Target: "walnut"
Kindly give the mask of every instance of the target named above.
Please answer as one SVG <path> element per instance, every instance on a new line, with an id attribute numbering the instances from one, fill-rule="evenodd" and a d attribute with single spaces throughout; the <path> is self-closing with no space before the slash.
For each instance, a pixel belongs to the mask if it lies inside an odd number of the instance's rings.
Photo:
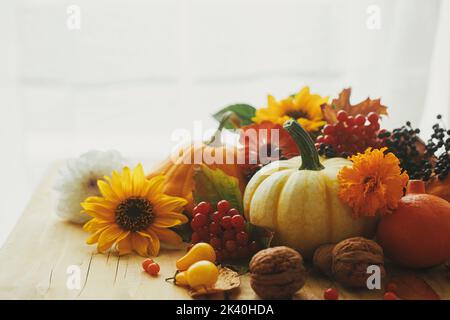
<path id="1" fill-rule="evenodd" d="M 376 242 L 360 237 L 354 237 L 342 241 L 335 246 L 333 250 L 332 273 L 335 280 L 344 285 L 349 287 L 362 288 L 366 287 L 367 278 L 371 275 L 367 273 L 367 267 L 370 265 L 376 265 L 380 267 L 382 277 L 385 276 L 383 249 Z"/>
<path id="2" fill-rule="evenodd" d="M 282 246 L 261 250 L 251 258 L 250 265 L 251 286 L 257 295 L 264 299 L 279 299 L 290 298 L 299 290 L 304 286 L 307 274 L 303 262 L 302 256 L 296 251 L 290 248 Z"/>
<path id="3" fill-rule="evenodd" d="M 332 263 L 333 257 L 332 252 L 335 246 L 335 244 L 326 244 L 321 246 L 314 252 L 313 261 L 314 266 L 327 276 L 332 276 L 331 267 L 332 269 Z"/>

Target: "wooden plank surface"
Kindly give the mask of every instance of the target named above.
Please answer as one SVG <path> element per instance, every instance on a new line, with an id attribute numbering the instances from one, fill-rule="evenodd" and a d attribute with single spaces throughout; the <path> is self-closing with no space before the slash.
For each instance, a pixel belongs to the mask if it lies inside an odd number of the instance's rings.
<path id="1" fill-rule="evenodd" d="M 142 257 L 131 255 L 119 257 L 113 254 L 98 254 L 94 246 L 85 245 L 86 234 L 79 226 L 61 221 L 55 214 L 56 195 L 52 188 L 58 165 L 54 164 L 49 170 L 5 244 L 0 250 L 0 299 L 190 299 L 186 289 L 174 285 L 163 280 L 175 273 L 175 261 L 184 254 L 184 250 L 163 249 L 156 259 L 162 268 L 159 277 L 151 277 L 141 270 Z M 321 299 L 325 288 L 332 286 L 338 287 L 342 299 L 380 299 L 383 295 L 382 290 L 370 290 L 349 291 L 310 269 L 308 280 L 304 288 L 296 294 L 295 299 Z M 450 283 L 443 270 L 438 268 L 420 274 L 436 291 L 444 299 L 450 299 Z M 258 299 L 249 285 L 249 276 L 245 275 L 241 277 L 241 287 L 229 293 L 210 296 L 207 299 Z M 79 267 L 80 283 L 79 289 L 75 286 L 73 270 Z"/>

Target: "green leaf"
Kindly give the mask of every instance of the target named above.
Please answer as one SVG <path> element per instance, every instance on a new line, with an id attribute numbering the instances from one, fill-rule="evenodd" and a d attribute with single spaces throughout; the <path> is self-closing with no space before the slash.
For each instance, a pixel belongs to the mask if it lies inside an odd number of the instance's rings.
<path id="1" fill-rule="evenodd" d="M 230 120 L 225 124 L 224 128 L 229 129 L 234 129 L 237 127 L 248 125 L 253 123 L 252 118 L 256 115 L 256 110 L 253 106 L 246 104 L 233 104 L 222 109 L 216 113 L 212 115 L 216 120 L 220 122 L 222 118 L 223 114 L 229 111 L 233 113 L 234 116 L 230 118 Z M 234 122 L 238 122 L 237 124 Z"/>
<path id="2" fill-rule="evenodd" d="M 239 182 L 237 178 L 228 175 L 219 169 L 211 169 L 203 164 L 194 169 L 194 187 L 193 196 L 196 203 L 203 201 L 207 201 L 214 205 L 221 200 L 227 200 L 231 206 L 237 209 L 241 213 L 243 213 L 242 196 L 239 186 Z"/>
<path id="3" fill-rule="evenodd" d="M 224 266 L 231 269 L 235 271 L 240 275 L 242 275 L 248 272 L 249 270 L 249 263 L 251 259 L 252 258 L 247 258 L 249 259 L 243 259 L 236 261 L 231 262 L 229 263 L 225 263 Z"/>
<path id="4" fill-rule="evenodd" d="M 183 242 L 190 243 L 191 241 L 192 230 L 190 226 L 190 220 L 188 223 L 170 228 L 170 229 L 176 233 L 182 238 Z M 188 216 L 187 212 L 185 215 Z"/>
<path id="5" fill-rule="evenodd" d="M 256 241 L 261 249 L 265 249 L 270 247 L 271 245 L 272 239 L 273 241 L 274 232 L 264 228 L 260 227 L 259 227 L 248 222 L 246 226 L 246 230 L 249 235 L 249 239 Z"/>

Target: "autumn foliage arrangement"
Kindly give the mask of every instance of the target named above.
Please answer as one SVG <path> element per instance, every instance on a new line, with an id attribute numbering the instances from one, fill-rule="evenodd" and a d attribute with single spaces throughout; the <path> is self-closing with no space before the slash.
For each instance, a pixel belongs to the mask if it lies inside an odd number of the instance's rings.
<path id="1" fill-rule="evenodd" d="M 239 275 L 231 269 L 244 273 L 252 269 L 253 285 L 260 296 L 264 296 L 262 288 L 271 288 L 270 298 L 276 296 L 273 286 L 280 281 L 292 281 L 297 284 L 282 297 L 289 296 L 304 285 L 303 258 L 307 264 L 311 258 L 323 273 L 344 285 L 359 287 L 367 275 L 360 269 L 374 263 L 382 267 L 384 272 L 389 273 L 388 264 L 383 263 L 385 254 L 394 264 L 410 268 L 434 267 L 450 259 L 450 206 L 449 201 L 450 132 L 441 121 L 433 126 L 433 135 L 427 140 L 421 139 L 419 131 L 408 120 L 403 127 L 391 129 L 383 128 L 383 118 L 388 116 L 388 108 L 378 99 L 367 99 L 355 104 L 351 104 L 351 88 L 345 89 L 334 99 L 312 92 L 308 86 L 280 100 L 269 94 L 266 105 L 258 108 L 242 103 L 228 106 L 212 115 L 218 122 L 216 133 L 210 138 L 198 144 L 188 144 L 148 173 L 140 164 L 134 170 L 124 167 L 94 181 L 89 180 L 89 197 L 81 203 L 85 231 L 90 233 L 87 244 L 96 244 L 99 252 L 113 251 L 120 255 L 136 253 L 142 256 L 157 256 L 166 244 L 177 247 L 187 241 L 190 251 L 176 263 L 177 273 L 170 280 L 189 289 L 193 296 L 229 290 L 239 286 Z M 293 263 L 280 271 L 286 279 L 279 277 L 277 263 L 264 249 L 277 244 L 280 256 L 288 254 Z M 156 278 L 161 267 L 150 258 L 142 265 L 145 271 Z M 236 136 L 236 144 L 222 143 L 222 134 L 226 129 Z M 325 299 L 338 299 L 337 289 L 331 288 L 324 293 Z M 397 293 L 390 289 L 385 296 L 386 300 L 398 299 Z M 402 288 L 398 296 L 408 296 Z M 349 278 L 350 269 L 357 279 Z"/>

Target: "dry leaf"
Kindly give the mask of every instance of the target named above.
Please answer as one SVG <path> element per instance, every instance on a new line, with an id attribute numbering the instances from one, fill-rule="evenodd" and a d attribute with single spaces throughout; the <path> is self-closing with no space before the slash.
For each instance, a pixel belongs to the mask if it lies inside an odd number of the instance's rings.
<path id="1" fill-rule="evenodd" d="M 351 105 L 350 102 L 351 88 L 347 88 L 342 91 L 339 95 L 338 99 L 333 99 L 331 104 L 326 104 L 322 105 L 322 112 L 325 120 L 329 123 L 336 123 L 337 119 L 336 115 L 339 110 L 344 110 L 350 115 L 354 116 L 358 114 L 366 115 L 370 113 L 370 112 L 374 112 L 380 115 L 387 115 L 387 107 L 381 104 L 380 99 L 372 100 L 369 98 L 355 105 Z"/>
<path id="2" fill-rule="evenodd" d="M 219 269 L 219 274 L 218 279 L 214 286 L 210 288 L 204 287 L 189 290 L 189 294 L 193 297 L 197 297 L 197 296 L 213 294 L 234 289 L 240 287 L 240 279 L 238 273 L 228 268 L 224 267 Z"/>
<path id="3" fill-rule="evenodd" d="M 406 300 L 440 300 L 439 296 L 430 285 L 422 279 L 413 274 L 403 275 L 392 278 L 390 282 L 394 283 L 396 286 L 396 293 L 399 298 Z"/>

